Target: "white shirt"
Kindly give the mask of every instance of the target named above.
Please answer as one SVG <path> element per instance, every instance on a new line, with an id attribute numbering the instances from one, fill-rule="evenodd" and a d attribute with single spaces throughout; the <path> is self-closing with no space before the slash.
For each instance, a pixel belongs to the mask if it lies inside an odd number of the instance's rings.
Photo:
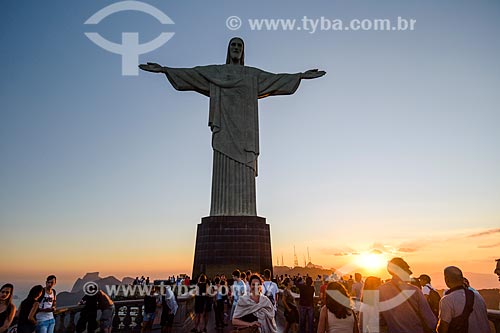
<path id="1" fill-rule="evenodd" d="M 239 298 L 247 293 L 246 286 L 244 282 L 240 280 L 239 282 L 237 281 L 234 282 L 233 287 L 232 296 L 233 294 L 233 304 L 236 304 Z"/>
<path id="2" fill-rule="evenodd" d="M 165 291 L 165 300 L 170 311 L 175 315 L 178 308 L 178 305 L 173 292 L 170 286 L 167 286 L 166 290 Z M 160 296 L 159 295 L 161 301 L 161 294 Z"/>
<path id="3" fill-rule="evenodd" d="M 271 281 L 264 281 L 262 291 L 263 294 L 267 296 L 266 294 L 272 294 L 274 301 L 274 310 L 276 313 L 277 309 L 277 300 L 276 296 L 279 291 L 278 288 L 277 284 Z"/>
<path id="4" fill-rule="evenodd" d="M 327 312 L 327 319 L 328 323 L 327 332 L 332 333 L 352 333 L 353 331 L 353 327 L 355 323 L 354 315 L 352 314 L 343 319 L 340 319 L 336 317 L 334 313 L 331 313 L 328 309 Z"/>
<path id="5" fill-rule="evenodd" d="M 54 300 L 54 294 L 53 290 L 49 295 L 46 290 L 44 288 L 44 292 L 43 297 L 39 304 L 39 309 L 47 309 L 52 308 Z M 54 319 L 54 315 L 53 312 L 38 312 L 36 315 L 36 320 L 39 322 L 45 321 L 47 320 Z"/>
<path id="6" fill-rule="evenodd" d="M 431 290 L 435 290 L 430 284 L 426 284 L 426 285 L 422 287 L 422 291 L 424 295 L 429 296 Z"/>
<path id="7" fill-rule="evenodd" d="M 465 290 L 460 290 L 454 291 L 447 295 L 443 296 L 440 302 L 440 307 L 439 318 L 445 322 L 450 323 L 452 319 L 461 315 L 464 309 L 466 301 Z M 489 333 L 490 331 L 485 302 L 479 293 L 473 290 L 474 294 L 474 301 L 473 310 L 469 317 L 469 333 Z"/>

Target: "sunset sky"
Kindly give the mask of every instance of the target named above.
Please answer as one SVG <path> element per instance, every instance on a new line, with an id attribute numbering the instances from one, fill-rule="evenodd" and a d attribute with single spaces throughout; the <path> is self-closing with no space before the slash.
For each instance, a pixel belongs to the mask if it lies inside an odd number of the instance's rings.
<path id="1" fill-rule="evenodd" d="M 494 259 L 500 258 L 500 64 L 500 3 L 496 1 L 389 1 L 353 0 L 283 1 L 145 1 L 168 15 L 175 24 L 163 25 L 145 13 L 129 11 L 112 14 L 96 26 L 83 23 L 101 8 L 118 1 L 87 0 L 73 1 L 4 1 L 0 6 L 1 77 L 0 82 L 0 232 L 3 242 L 0 282 L 39 283 L 49 274 L 57 274 L 64 287 L 91 270 L 118 277 L 144 275 L 163 278 L 169 274 L 191 273 L 196 226 L 209 213 L 212 166 L 211 132 L 208 127 L 208 98 L 192 92 L 175 92 L 164 76 L 143 72 L 138 76 L 121 76 L 121 56 L 108 52 L 91 42 L 83 33 L 98 32 L 105 38 L 120 44 L 122 32 L 139 32 L 141 44 L 152 40 L 162 32 L 175 32 L 171 40 L 156 50 L 138 57 L 141 62 L 151 61 L 175 68 L 224 63 L 229 38 L 240 35 L 245 41 L 246 65 L 272 72 L 294 73 L 316 68 L 328 71 L 326 77 L 303 82 L 295 95 L 262 99 L 259 105 L 261 151 L 257 184 L 258 213 L 270 223 L 274 264 L 292 265 L 294 244 L 301 265 L 308 248 L 313 263 L 328 267 L 361 270 L 354 265 L 361 254 L 376 250 L 386 257 L 403 256 L 416 273 L 438 273 L 452 263 L 471 273 L 491 274 L 491 280 L 477 280 L 478 287 L 499 285 L 493 273 Z M 247 20 L 268 18 L 300 19 L 306 16 L 313 19 L 416 19 L 415 31 L 252 31 Z M 244 25 L 235 32 L 225 25 L 229 16 L 240 16 Z"/>

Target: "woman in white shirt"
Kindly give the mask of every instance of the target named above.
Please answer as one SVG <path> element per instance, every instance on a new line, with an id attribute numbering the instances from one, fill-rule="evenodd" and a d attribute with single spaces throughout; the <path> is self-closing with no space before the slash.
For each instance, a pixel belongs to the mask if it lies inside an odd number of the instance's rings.
<path id="1" fill-rule="evenodd" d="M 357 320 L 355 312 L 351 308 L 350 298 L 346 289 L 343 285 L 337 282 L 330 282 L 327 287 L 326 294 L 326 303 L 322 308 L 320 314 L 317 333 L 355 333 L 359 332 Z"/>

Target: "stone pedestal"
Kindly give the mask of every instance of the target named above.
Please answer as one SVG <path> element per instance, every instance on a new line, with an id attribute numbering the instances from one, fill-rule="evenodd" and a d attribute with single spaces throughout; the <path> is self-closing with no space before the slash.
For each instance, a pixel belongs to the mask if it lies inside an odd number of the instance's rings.
<path id="1" fill-rule="evenodd" d="M 270 232 L 270 227 L 266 222 L 266 218 L 255 216 L 210 216 L 202 218 L 202 222 L 198 224 L 197 231 L 192 278 L 196 280 L 200 273 L 205 273 L 207 276 L 212 277 L 217 274 L 225 274 L 227 278 L 231 278 L 231 274 L 236 268 L 245 271 L 249 269 L 255 272 L 263 273 L 264 269 L 270 269 L 272 273 L 272 262 Z"/>

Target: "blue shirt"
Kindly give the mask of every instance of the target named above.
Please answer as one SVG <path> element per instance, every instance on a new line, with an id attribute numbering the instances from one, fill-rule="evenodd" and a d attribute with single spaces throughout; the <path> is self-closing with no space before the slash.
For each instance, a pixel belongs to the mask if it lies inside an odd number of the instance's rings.
<path id="1" fill-rule="evenodd" d="M 236 303 L 238 301 L 239 297 L 245 294 L 246 292 L 246 287 L 244 282 L 240 280 L 239 282 L 235 282 L 233 285 L 233 295 L 234 303 Z"/>

